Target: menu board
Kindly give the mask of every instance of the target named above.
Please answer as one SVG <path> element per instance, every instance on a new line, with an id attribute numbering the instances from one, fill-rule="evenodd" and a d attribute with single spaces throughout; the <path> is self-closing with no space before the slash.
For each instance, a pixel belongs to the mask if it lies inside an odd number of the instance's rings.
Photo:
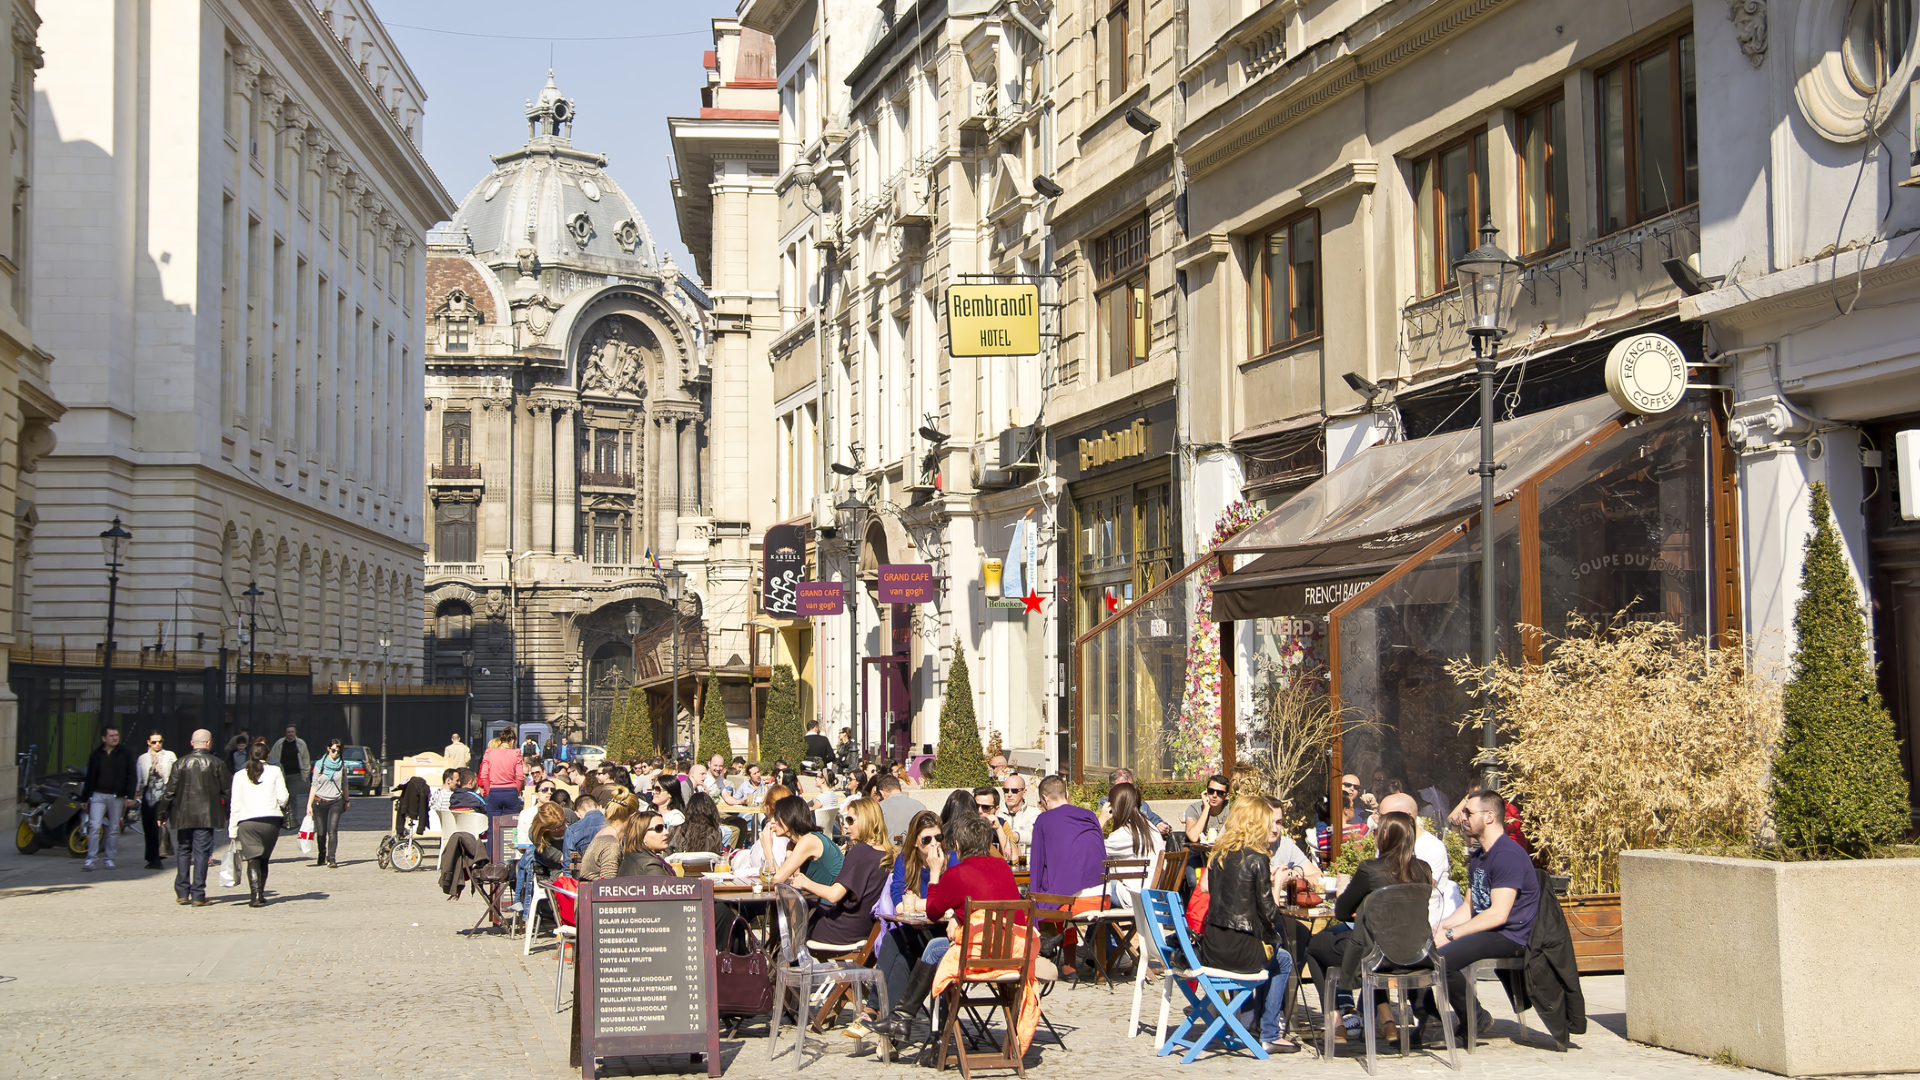
<path id="1" fill-rule="evenodd" d="M 670 877 L 622 877 L 582 883 L 579 894 L 580 1036 L 582 1077 L 593 1078 L 598 1057 L 706 1053 L 709 1076 L 721 1075 L 714 952 L 709 942 L 713 916 L 712 886 L 707 880 Z"/>

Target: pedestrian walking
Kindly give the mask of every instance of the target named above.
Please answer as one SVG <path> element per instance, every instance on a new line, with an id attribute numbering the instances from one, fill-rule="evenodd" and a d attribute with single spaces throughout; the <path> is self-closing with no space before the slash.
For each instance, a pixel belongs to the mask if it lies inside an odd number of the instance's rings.
<path id="1" fill-rule="evenodd" d="M 277 843 L 285 807 L 291 805 L 283 771 L 270 766 L 268 753 L 256 744 L 246 769 L 232 778 L 231 791 L 232 810 L 228 834 L 239 846 L 239 856 L 246 864 L 250 895 L 248 907 L 265 907 L 265 892 L 271 855 Z"/>
<path id="2" fill-rule="evenodd" d="M 342 740 L 337 738 L 330 741 L 323 756 L 312 765 L 306 814 L 314 819 L 317 846 L 315 866 L 337 867 L 337 851 L 339 840 L 339 822 L 349 803 L 345 778 Z"/>
<path id="3" fill-rule="evenodd" d="M 83 779 L 81 795 L 88 805 L 88 849 L 82 870 L 93 871 L 103 848 L 106 868 L 114 869 L 120 819 L 123 808 L 135 805 L 138 779 L 135 757 L 121 744 L 121 732 L 117 727 L 109 726 L 102 730 L 101 743 L 89 756 Z"/>
<path id="4" fill-rule="evenodd" d="M 526 776 L 525 761 L 519 749 L 515 747 L 511 733 L 503 731 L 492 739 L 488 748 L 482 756 L 477 785 L 484 797 L 490 814 L 517 814 L 522 808 L 520 790 Z"/>
<path id="5" fill-rule="evenodd" d="M 147 869 L 161 870 L 162 840 L 165 824 L 159 812 L 168 779 L 178 756 L 163 748 L 163 736 L 156 730 L 147 738 L 147 750 L 136 760 L 135 771 L 139 778 L 141 818 L 145 844 L 145 865 Z"/>
<path id="6" fill-rule="evenodd" d="M 443 752 L 446 768 L 464 768 L 471 762 L 471 752 L 468 746 L 464 743 L 462 735 L 456 733 L 451 736 L 450 742 Z"/>
<path id="7" fill-rule="evenodd" d="M 245 768 L 248 758 L 250 743 L 248 736 L 243 732 L 232 739 L 226 748 L 226 753 L 232 772 L 237 772 Z"/>
<path id="8" fill-rule="evenodd" d="M 283 738 L 273 743 L 268 752 L 268 762 L 279 767 L 289 797 L 285 804 L 287 816 L 284 820 L 284 828 L 291 831 L 297 823 L 292 816 L 295 807 L 305 793 L 306 781 L 312 762 L 307 744 L 298 737 L 295 726 L 289 724 L 285 729 Z"/>
<path id="9" fill-rule="evenodd" d="M 176 904 L 206 906 L 205 886 L 216 830 L 227 824 L 231 772 L 224 759 L 212 752 L 212 733 L 200 728 L 190 736 L 191 753 L 175 763 L 167 782 L 159 813 L 175 831 L 176 863 Z"/>

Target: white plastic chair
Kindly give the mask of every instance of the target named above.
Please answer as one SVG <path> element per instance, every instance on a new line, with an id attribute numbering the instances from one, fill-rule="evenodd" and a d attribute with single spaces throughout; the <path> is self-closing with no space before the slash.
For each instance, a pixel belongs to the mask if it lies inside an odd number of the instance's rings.
<path id="1" fill-rule="evenodd" d="M 443 837 L 435 869 L 443 868 L 450 846 L 446 841 L 456 833 L 466 833 L 478 839 L 484 836 L 490 821 L 487 815 L 475 812 L 456 813 L 449 810 L 433 811 L 436 822 L 436 831 Z"/>

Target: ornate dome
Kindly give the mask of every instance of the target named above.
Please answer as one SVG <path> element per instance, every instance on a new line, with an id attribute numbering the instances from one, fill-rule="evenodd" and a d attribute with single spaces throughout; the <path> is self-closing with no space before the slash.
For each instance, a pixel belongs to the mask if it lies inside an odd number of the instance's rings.
<path id="1" fill-rule="evenodd" d="M 641 214 L 605 170 L 606 156 L 573 148 L 570 135 L 576 106 L 556 88 L 551 70 L 538 99 L 525 105 L 530 137 L 521 148 L 491 157 L 495 167 L 466 196 L 451 221 L 435 230 L 437 242 L 463 237 L 480 260 L 497 267 L 520 262 L 530 255 L 543 266 L 575 268 L 593 274 L 619 274 L 657 277 L 661 270 L 659 254 Z"/>

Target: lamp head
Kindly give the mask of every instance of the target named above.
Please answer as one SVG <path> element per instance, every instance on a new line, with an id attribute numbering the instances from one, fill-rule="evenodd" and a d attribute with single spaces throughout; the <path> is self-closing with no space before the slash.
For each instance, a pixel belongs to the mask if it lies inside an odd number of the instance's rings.
<path id="1" fill-rule="evenodd" d="M 676 605 L 681 600 L 686 574 L 676 569 L 669 569 L 661 573 L 669 601 Z"/>
<path id="2" fill-rule="evenodd" d="M 1129 126 L 1144 135 L 1151 135 L 1161 126 L 1160 122 L 1139 106 L 1134 106 L 1127 110 L 1124 117 Z"/>
<path id="3" fill-rule="evenodd" d="M 1494 239 L 1498 232 L 1488 214 L 1481 229 L 1482 244 L 1454 262 L 1453 267 L 1465 308 L 1467 333 L 1476 340 L 1476 348 L 1486 339 L 1496 342 L 1508 332 L 1519 288 L 1521 264 L 1497 246 Z"/>
<path id="4" fill-rule="evenodd" d="M 931 426 L 923 425 L 918 428 L 918 434 L 923 438 L 934 444 L 940 444 L 948 440 L 949 436 L 935 428 Z"/>
<path id="5" fill-rule="evenodd" d="M 116 515 L 109 529 L 100 534 L 107 567 L 114 570 L 124 563 L 127 552 L 127 546 L 131 538 L 131 533 L 122 526 L 120 519 Z"/>
<path id="6" fill-rule="evenodd" d="M 853 476 L 858 474 L 858 468 L 838 462 L 830 463 L 829 469 L 838 475 L 847 476 Z"/>
<path id="7" fill-rule="evenodd" d="M 625 626 L 630 637 L 637 637 L 641 624 L 641 616 L 636 608 L 630 608 L 625 615 Z"/>
<path id="8" fill-rule="evenodd" d="M 1032 181 L 1032 185 L 1036 192 L 1049 199 L 1059 198 L 1064 192 L 1064 188 L 1046 175 L 1036 175 Z"/>

